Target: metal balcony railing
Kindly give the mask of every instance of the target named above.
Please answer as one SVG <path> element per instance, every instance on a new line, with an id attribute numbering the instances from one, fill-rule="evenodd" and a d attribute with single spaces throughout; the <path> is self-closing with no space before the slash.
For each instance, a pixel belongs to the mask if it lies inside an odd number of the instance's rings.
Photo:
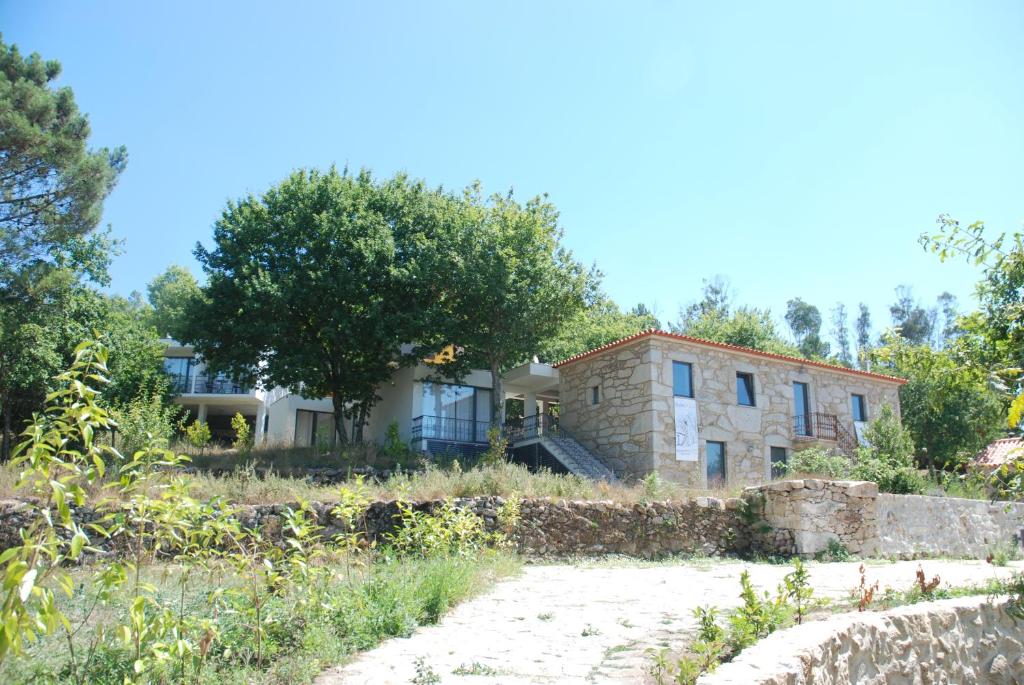
<path id="1" fill-rule="evenodd" d="M 547 435 L 557 434 L 559 430 L 557 417 L 547 414 L 537 414 L 530 416 L 507 420 L 505 428 L 506 436 L 511 444 Z"/>
<path id="2" fill-rule="evenodd" d="M 817 412 L 793 416 L 792 434 L 793 440 L 821 440 L 835 442 L 843 453 L 851 455 L 858 445 L 856 438 L 844 427 L 836 415 Z"/>
<path id="3" fill-rule="evenodd" d="M 411 437 L 412 441 L 423 440 L 434 440 L 457 443 L 464 443 L 487 444 L 490 422 L 454 418 L 423 415 L 413 419 L 411 427 Z"/>
<path id="4" fill-rule="evenodd" d="M 191 374 L 187 376 L 172 376 L 172 389 L 178 394 L 247 394 L 251 392 L 251 388 L 223 376 L 214 376 L 199 374 Z"/>

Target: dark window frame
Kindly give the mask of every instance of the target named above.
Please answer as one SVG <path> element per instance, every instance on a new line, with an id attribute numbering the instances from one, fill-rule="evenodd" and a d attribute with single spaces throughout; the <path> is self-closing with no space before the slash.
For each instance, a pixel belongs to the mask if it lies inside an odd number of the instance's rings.
<path id="1" fill-rule="evenodd" d="M 674 360 L 672 362 L 672 370 L 673 396 L 678 397 L 694 398 L 695 394 L 694 391 L 693 364 L 689 362 Z M 677 392 L 676 373 L 676 368 L 686 368 L 687 387 L 688 393 L 684 392 Z"/>
<path id="2" fill-rule="evenodd" d="M 736 399 L 739 406 L 743 406 L 756 407 L 756 386 L 754 374 L 749 372 L 736 371 L 736 391 L 737 395 Z M 744 402 L 741 388 L 747 392 L 749 402 Z"/>
<path id="3" fill-rule="evenodd" d="M 786 472 L 784 468 L 775 466 L 778 464 L 787 464 L 789 453 L 786 447 L 780 446 L 769 446 L 769 454 L 770 476 L 773 479 L 784 476 Z M 776 459 L 777 451 L 781 451 L 782 460 Z"/>
<path id="4" fill-rule="evenodd" d="M 710 471 L 710 458 L 709 449 L 711 445 L 715 445 L 720 446 L 721 452 L 721 462 L 722 466 L 721 473 L 720 484 L 725 486 L 728 482 L 728 466 L 727 447 L 725 441 L 709 441 L 705 441 L 705 474 L 709 488 L 715 482 L 719 481 L 719 477 L 712 479 Z"/>
<path id="5" fill-rule="evenodd" d="M 851 393 L 851 411 L 854 421 L 861 422 L 866 422 L 868 419 L 867 405 L 866 398 L 863 394 L 855 393 Z M 860 418 L 857 417 L 859 413 Z"/>

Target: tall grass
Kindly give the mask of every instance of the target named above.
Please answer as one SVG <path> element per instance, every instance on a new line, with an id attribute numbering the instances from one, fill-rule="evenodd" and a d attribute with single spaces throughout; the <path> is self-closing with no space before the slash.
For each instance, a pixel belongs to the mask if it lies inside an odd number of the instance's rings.
<path id="1" fill-rule="evenodd" d="M 443 469 L 430 465 L 415 471 L 400 471 L 381 481 L 366 482 L 371 498 L 384 500 L 397 499 L 424 500 L 450 497 L 507 496 L 514 494 L 524 498 L 547 498 L 589 500 L 608 500 L 626 504 L 650 501 L 672 500 L 681 501 L 704 495 L 719 497 L 738 496 L 740 488 L 708 490 L 689 488 L 654 477 L 649 477 L 632 484 L 610 484 L 574 476 L 546 472 L 532 473 L 524 465 L 500 463 L 463 470 L 457 467 Z M 216 476 L 201 470 L 187 475 L 194 496 L 200 499 L 219 497 L 229 502 L 252 505 L 291 502 L 302 500 L 327 502 L 337 500 L 339 485 L 316 485 L 303 478 L 287 477 L 274 472 L 262 473 L 244 467 Z M 0 467 L 0 498 L 13 497 L 16 474 L 7 464 Z M 103 489 L 96 489 L 95 500 L 104 495 Z"/>
<path id="2" fill-rule="evenodd" d="M 291 610 L 295 599 L 285 594 L 271 598 L 267 614 L 281 617 L 268 633 L 270 664 L 258 669 L 248 657 L 252 652 L 252 631 L 232 621 L 231 616 L 220 616 L 217 650 L 198 682 L 206 684 L 253 685 L 299 685 L 310 682 L 322 671 L 390 637 L 409 635 L 416 627 L 435 623 L 454 605 L 483 591 L 497 579 L 518 573 L 519 563 L 513 556 L 494 550 L 481 550 L 473 554 L 457 556 L 399 557 L 381 556 L 350 577 L 342 573 L 331 578 L 326 610 L 314 618 L 301 616 Z M 53 684 L 67 682 L 66 646 L 62 635 L 43 639 L 21 656 L 7 659 L 0 667 L 0 682 L 16 685 L 32 683 Z M 129 651 L 106 647 L 95 655 L 89 671 L 89 683 L 120 685 L 133 667 Z M 201 617 L 209 614 L 206 598 L 211 589 L 240 581 L 216 568 L 192 580 L 181 601 L 185 611 Z M 145 569 L 146 580 L 157 585 L 161 593 L 175 597 L 182 591 L 173 567 L 156 565 Z M 88 611 L 92 604 L 88 587 L 89 571 L 76 571 L 78 590 L 73 598 L 61 598 L 73 615 Z M 75 637 L 80 654 L 85 652 L 94 636 L 90 624 Z M 116 602 L 102 609 L 106 612 L 124 611 L 127 607 Z"/>

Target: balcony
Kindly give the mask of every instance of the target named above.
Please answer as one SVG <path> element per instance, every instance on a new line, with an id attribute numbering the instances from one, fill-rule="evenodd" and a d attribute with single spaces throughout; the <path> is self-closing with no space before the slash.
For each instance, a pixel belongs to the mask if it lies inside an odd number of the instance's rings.
<path id="1" fill-rule="evenodd" d="M 490 422 L 424 415 L 413 419 L 411 429 L 411 437 L 413 441 L 422 440 L 433 440 L 451 443 L 488 444 L 487 432 L 490 427 Z"/>
<path id="2" fill-rule="evenodd" d="M 185 395 L 194 394 L 239 395 L 245 395 L 251 392 L 252 388 L 222 376 L 213 376 L 202 374 L 192 374 L 187 376 L 172 376 L 172 388 L 174 392 Z"/>
<path id="3" fill-rule="evenodd" d="M 836 415 L 817 412 L 793 416 L 792 437 L 794 441 L 824 441 L 835 442 L 839 450 L 851 457 L 858 446 L 856 438 L 844 427 Z"/>

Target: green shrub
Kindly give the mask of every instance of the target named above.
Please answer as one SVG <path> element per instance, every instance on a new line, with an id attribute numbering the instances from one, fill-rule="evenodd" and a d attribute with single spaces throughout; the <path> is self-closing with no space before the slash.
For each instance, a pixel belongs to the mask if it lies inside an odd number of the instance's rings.
<path id="1" fill-rule="evenodd" d="M 848 477 L 851 465 L 850 460 L 844 456 L 822 448 L 814 447 L 802 450 L 795 451 L 784 465 L 786 475 L 804 474 L 815 475 L 831 479 L 842 479 Z"/>
<path id="2" fill-rule="evenodd" d="M 185 440 L 188 445 L 199 452 L 201 456 L 209 444 L 212 436 L 208 424 L 204 421 L 197 420 L 196 420 L 184 427 Z"/>
<path id="3" fill-rule="evenodd" d="M 131 455 L 150 444 L 159 449 L 167 449 L 174 434 L 175 422 L 182 409 L 178 406 L 165 404 L 162 396 L 158 394 L 148 396 L 139 396 L 126 404 L 113 407 L 109 413 L 116 425 L 116 443 L 120 452 L 126 455 Z"/>
<path id="4" fill-rule="evenodd" d="M 231 446 L 241 454 L 239 455 L 246 456 L 252 450 L 253 444 L 253 440 L 250 427 L 248 422 L 242 414 L 236 412 L 231 419 L 231 427 L 236 435 Z"/>

